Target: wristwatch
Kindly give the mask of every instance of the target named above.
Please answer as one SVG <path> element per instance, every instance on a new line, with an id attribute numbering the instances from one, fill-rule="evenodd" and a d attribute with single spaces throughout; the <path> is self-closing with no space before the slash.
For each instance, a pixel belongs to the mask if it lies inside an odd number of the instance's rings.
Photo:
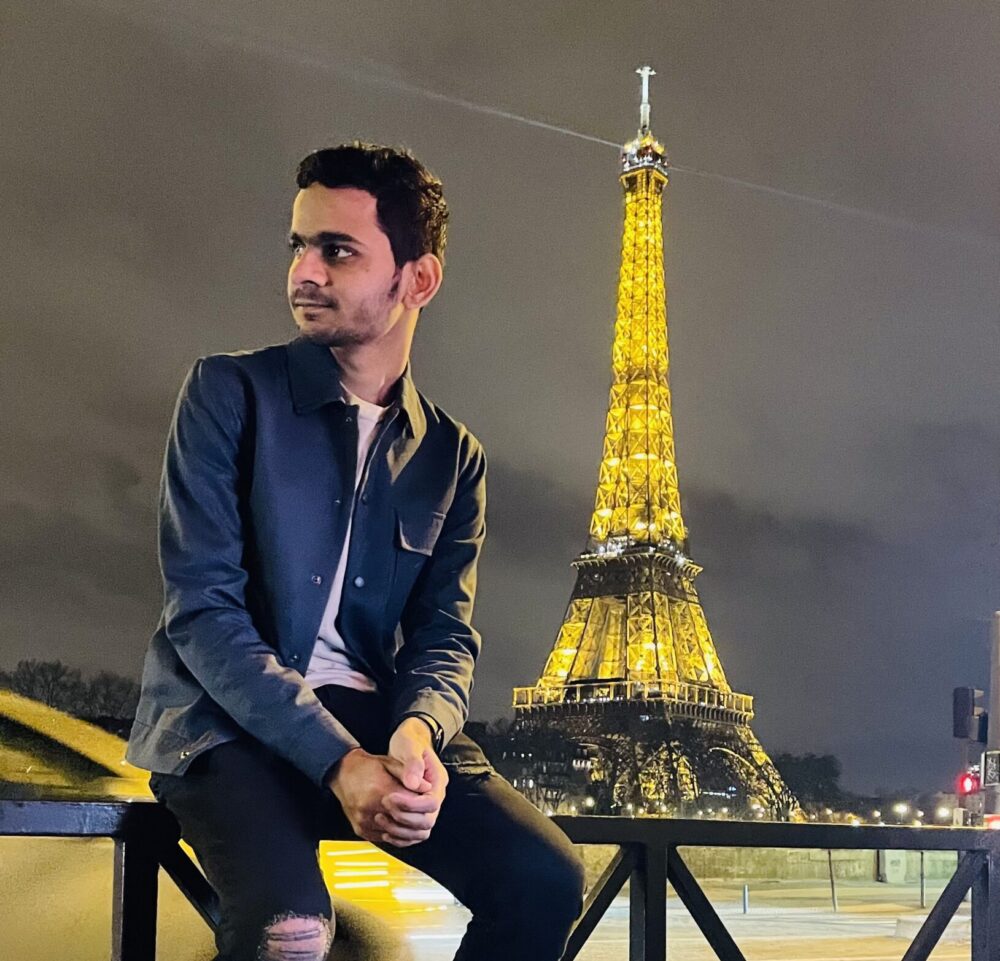
<path id="1" fill-rule="evenodd" d="M 439 722 L 431 715 L 425 712 L 414 711 L 403 714 L 400 720 L 410 717 L 417 717 L 426 723 L 431 730 L 432 740 L 432 746 L 436 754 L 440 755 L 443 748 L 444 731 Z"/>

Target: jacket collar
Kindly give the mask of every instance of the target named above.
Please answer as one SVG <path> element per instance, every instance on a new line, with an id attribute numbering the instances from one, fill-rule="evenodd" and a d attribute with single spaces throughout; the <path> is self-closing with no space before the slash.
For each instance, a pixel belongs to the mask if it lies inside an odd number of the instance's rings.
<path id="1" fill-rule="evenodd" d="M 300 414 L 309 412 L 329 403 L 344 403 L 341 384 L 341 372 L 332 351 L 327 347 L 313 342 L 301 336 L 291 341 L 287 346 L 290 387 L 295 411 Z M 419 394 L 413 382 L 409 362 L 397 383 L 395 401 L 406 416 L 411 435 L 419 441 L 426 430 L 426 419 Z"/>

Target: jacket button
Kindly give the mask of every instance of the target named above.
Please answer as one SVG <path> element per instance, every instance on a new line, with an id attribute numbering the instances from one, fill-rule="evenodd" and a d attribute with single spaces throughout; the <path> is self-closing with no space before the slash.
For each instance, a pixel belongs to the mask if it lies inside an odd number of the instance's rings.
<path id="1" fill-rule="evenodd" d="M 294 654 L 290 656 L 290 661 L 294 663 L 296 663 L 300 660 L 300 656 L 298 654 Z"/>
<path id="2" fill-rule="evenodd" d="M 355 587 L 359 588 L 363 588 L 365 584 L 365 581 L 363 577 L 359 575 L 360 576 L 356 576 L 353 582 Z"/>
<path id="3" fill-rule="evenodd" d="M 366 493 L 361 496 L 361 500 L 363 504 L 367 504 L 368 502 L 368 497 Z"/>
<path id="4" fill-rule="evenodd" d="M 345 417 L 345 423 L 351 423 L 353 419 L 350 415 L 349 415 Z"/>
<path id="5" fill-rule="evenodd" d="M 311 576 L 311 582 L 315 585 L 320 585 L 322 582 L 322 577 L 316 573 Z"/>
<path id="6" fill-rule="evenodd" d="M 337 498 L 333 502 L 335 506 L 340 506 L 342 502 L 341 498 Z"/>
<path id="7" fill-rule="evenodd" d="M 186 750 L 184 750 L 179 753 L 179 757 L 182 759 L 186 759 L 190 754 L 190 751 Z"/>

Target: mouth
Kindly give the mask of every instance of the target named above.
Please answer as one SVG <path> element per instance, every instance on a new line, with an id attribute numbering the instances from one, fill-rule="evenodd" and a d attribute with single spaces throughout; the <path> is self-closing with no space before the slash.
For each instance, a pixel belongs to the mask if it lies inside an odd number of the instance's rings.
<path id="1" fill-rule="evenodd" d="M 332 309 L 329 304 L 305 301 L 293 301 L 293 306 L 296 307 Z"/>

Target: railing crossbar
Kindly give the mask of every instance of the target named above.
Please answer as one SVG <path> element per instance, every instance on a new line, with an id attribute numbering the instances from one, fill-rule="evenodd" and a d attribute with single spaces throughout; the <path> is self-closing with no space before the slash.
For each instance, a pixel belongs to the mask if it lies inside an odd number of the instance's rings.
<path id="1" fill-rule="evenodd" d="M 160 865 L 173 882 L 214 933 L 222 922 L 218 896 L 203 874 L 179 844 L 162 849 L 159 856 Z"/>
<path id="2" fill-rule="evenodd" d="M 697 925 L 719 961 L 746 961 L 745 957 L 677 850 L 671 847 L 667 856 L 667 879 Z"/>
<path id="3" fill-rule="evenodd" d="M 615 854 L 587 895 L 582 913 L 571 934 L 562 961 L 574 961 L 600 921 L 630 876 L 635 866 L 636 856 L 633 848 L 622 846 Z"/>
<path id="4" fill-rule="evenodd" d="M 987 862 L 987 858 L 984 852 L 968 851 L 962 857 L 956 870 L 918 931 L 916 936 L 903 955 L 902 961 L 926 961 L 937 944 L 967 893 L 983 872 Z"/>

